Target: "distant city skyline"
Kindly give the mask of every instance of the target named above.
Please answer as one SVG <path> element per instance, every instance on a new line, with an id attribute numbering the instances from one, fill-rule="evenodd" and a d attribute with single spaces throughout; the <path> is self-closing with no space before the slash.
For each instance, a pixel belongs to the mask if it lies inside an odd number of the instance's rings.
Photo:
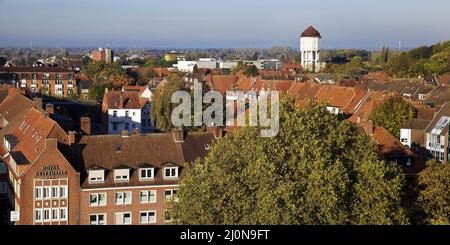
<path id="1" fill-rule="evenodd" d="M 188 2 L 180 0 L 165 1 L 159 0 L 147 1 L 143 0 L 121 1 L 117 0 L 75 1 L 47 0 L 0 0 L 0 47 L 52 47 L 91 47 L 108 46 L 114 48 L 150 48 L 171 49 L 194 48 L 198 49 L 213 48 L 269 48 L 273 46 L 287 46 L 298 50 L 300 33 L 311 24 L 322 33 L 322 49 L 360 48 L 372 50 L 387 45 L 394 49 L 402 48 L 406 49 L 424 45 L 430 45 L 441 41 L 450 40 L 450 16 L 448 12 L 450 0 L 434 0 L 432 4 L 424 0 L 373 1 L 347 0 L 338 1 L 328 0 L 309 1 L 281 0 L 251 0 L 241 1 L 193 0 Z"/>

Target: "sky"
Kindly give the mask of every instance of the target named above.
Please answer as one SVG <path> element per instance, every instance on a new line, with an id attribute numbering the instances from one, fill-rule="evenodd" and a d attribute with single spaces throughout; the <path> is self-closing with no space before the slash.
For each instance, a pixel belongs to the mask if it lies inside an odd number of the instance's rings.
<path id="1" fill-rule="evenodd" d="M 360 48 L 369 49 L 378 49 L 385 44 L 393 48 L 409 48 L 450 40 L 450 0 L 308 0 L 155 0 L 0 0 L 0 47 L 14 46 L 19 47 L 95 47 L 102 46 L 132 48 L 266 48 L 274 46 L 289 46 L 298 50 L 300 33 L 311 24 L 322 34 L 322 49 Z"/>

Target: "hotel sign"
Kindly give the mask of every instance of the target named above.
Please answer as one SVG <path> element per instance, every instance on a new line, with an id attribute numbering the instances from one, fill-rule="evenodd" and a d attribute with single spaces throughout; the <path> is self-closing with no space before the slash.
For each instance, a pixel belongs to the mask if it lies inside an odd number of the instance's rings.
<path id="1" fill-rule="evenodd" d="M 36 173 L 36 176 L 43 177 L 59 176 L 63 175 L 67 175 L 67 171 L 60 170 L 59 167 L 60 166 L 55 165 L 53 166 L 43 166 L 41 170 Z"/>

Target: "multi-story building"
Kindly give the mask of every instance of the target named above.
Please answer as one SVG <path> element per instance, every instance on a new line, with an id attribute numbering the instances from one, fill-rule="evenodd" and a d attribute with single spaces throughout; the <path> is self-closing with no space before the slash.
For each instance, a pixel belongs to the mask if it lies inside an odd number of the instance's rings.
<path id="1" fill-rule="evenodd" d="M 77 95 L 77 86 L 74 72 L 68 69 L 55 67 L 0 67 L 0 82 L 12 84 L 26 91 L 31 95 L 38 94 L 59 97 L 65 97 L 65 98 Z"/>
<path id="2" fill-rule="evenodd" d="M 301 34 L 300 41 L 300 47 L 301 59 L 303 68 L 313 72 L 320 72 L 320 43 L 321 35 L 314 27 L 310 26 Z"/>
<path id="3" fill-rule="evenodd" d="M 74 131 L 66 132 L 42 110 L 33 107 L 26 110 L 21 119 L 7 125 L 10 129 L 5 133 L 6 126 L 0 130 L 1 138 L 0 152 L 7 174 L 7 198 L 10 203 L 10 210 L 18 214 L 15 224 L 22 225 L 52 225 L 81 224 L 85 225 L 122 224 L 165 224 L 171 222 L 170 209 L 176 198 L 179 181 L 184 175 L 185 164 L 192 164 L 195 159 L 205 157 L 212 144 L 223 135 L 219 128 L 210 128 L 207 132 L 197 133 L 188 133 L 178 130 L 169 133 L 155 134 L 130 134 L 125 131 L 118 135 L 79 136 Z"/>
<path id="4" fill-rule="evenodd" d="M 140 91 L 111 91 L 104 94 L 102 109 L 103 113 L 103 129 L 104 133 L 113 134 L 119 134 L 123 131 L 126 130 L 130 132 L 139 132 L 144 133 L 153 131 L 153 126 L 150 115 L 150 99 L 143 97 Z"/>
<path id="5" fill-rule="evenodd" d="M 425 140 L 426 144 L 425 146 L 428 151 L 429 155 L 434 158 L 440 162 L 450 162 L 450 143 L 449 145 L 450 137 L 449 127 L 450 121 L 450 102 L 446 102 L 442 107 L 428 126 L 425 130 Z"/>
<path id="6" fill-rule="evenodd" d="M 97 61 L 102 61 L 106 63 L 112 63 L 114 60 L 114 52 L 109 48 L 104 48 L 106 49 L 100 48 L 96 51 L 93 51 L 90 56 L 92 60 Z"/>

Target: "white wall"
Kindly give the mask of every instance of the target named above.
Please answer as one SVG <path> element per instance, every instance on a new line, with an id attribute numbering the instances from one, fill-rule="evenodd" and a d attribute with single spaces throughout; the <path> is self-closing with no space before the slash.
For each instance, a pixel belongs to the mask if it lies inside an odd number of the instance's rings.
<path id="1" fill-rule="evenodd" d="M 197 63 L 196 61 L 178 61 L 177 65 L 177 69 L 182 72 L 192 72 L 194 67 Z"/>
<path id="2" fill-rule="evenodd" d="M 120 134 L 123 130 L 127 130 L 131 133 L 136 129 L 142 133 L 149 132 L 152 130 L 152 126 L 148 124 L 148 119 L 150 119 L 150 106 L 146 105 L 143 109 L 108 109 L 108 134 Z M 117 130 L 113 130 L 113 123 L 117 123 Z M 146 120 L 145 127 L 142 124 L 142 120 Z M 114 111 L 117 111 L 117 115 L 118 116 L 114 117 Z M 128 110 L 128 117 L 126 117 L 126 113 Z M 128 122 L 128 129 L 125 127 Z"/>
<path id="3" fill-rule="evenodd" d="M 400 139 L 399 139 L 402 144 L 411 148 L 411 129 L 400 129 Z"/>
<path id="4" fill-rule="evenodd" d="M 305 69 L 312 70 L 314 66 L 317 73 L 320 69 L 319 61 L 320 59 L 320 38 L 318 37 L 301 37 L 300 40 L 300 48 L 302 63 L 303 68 Z"/>

